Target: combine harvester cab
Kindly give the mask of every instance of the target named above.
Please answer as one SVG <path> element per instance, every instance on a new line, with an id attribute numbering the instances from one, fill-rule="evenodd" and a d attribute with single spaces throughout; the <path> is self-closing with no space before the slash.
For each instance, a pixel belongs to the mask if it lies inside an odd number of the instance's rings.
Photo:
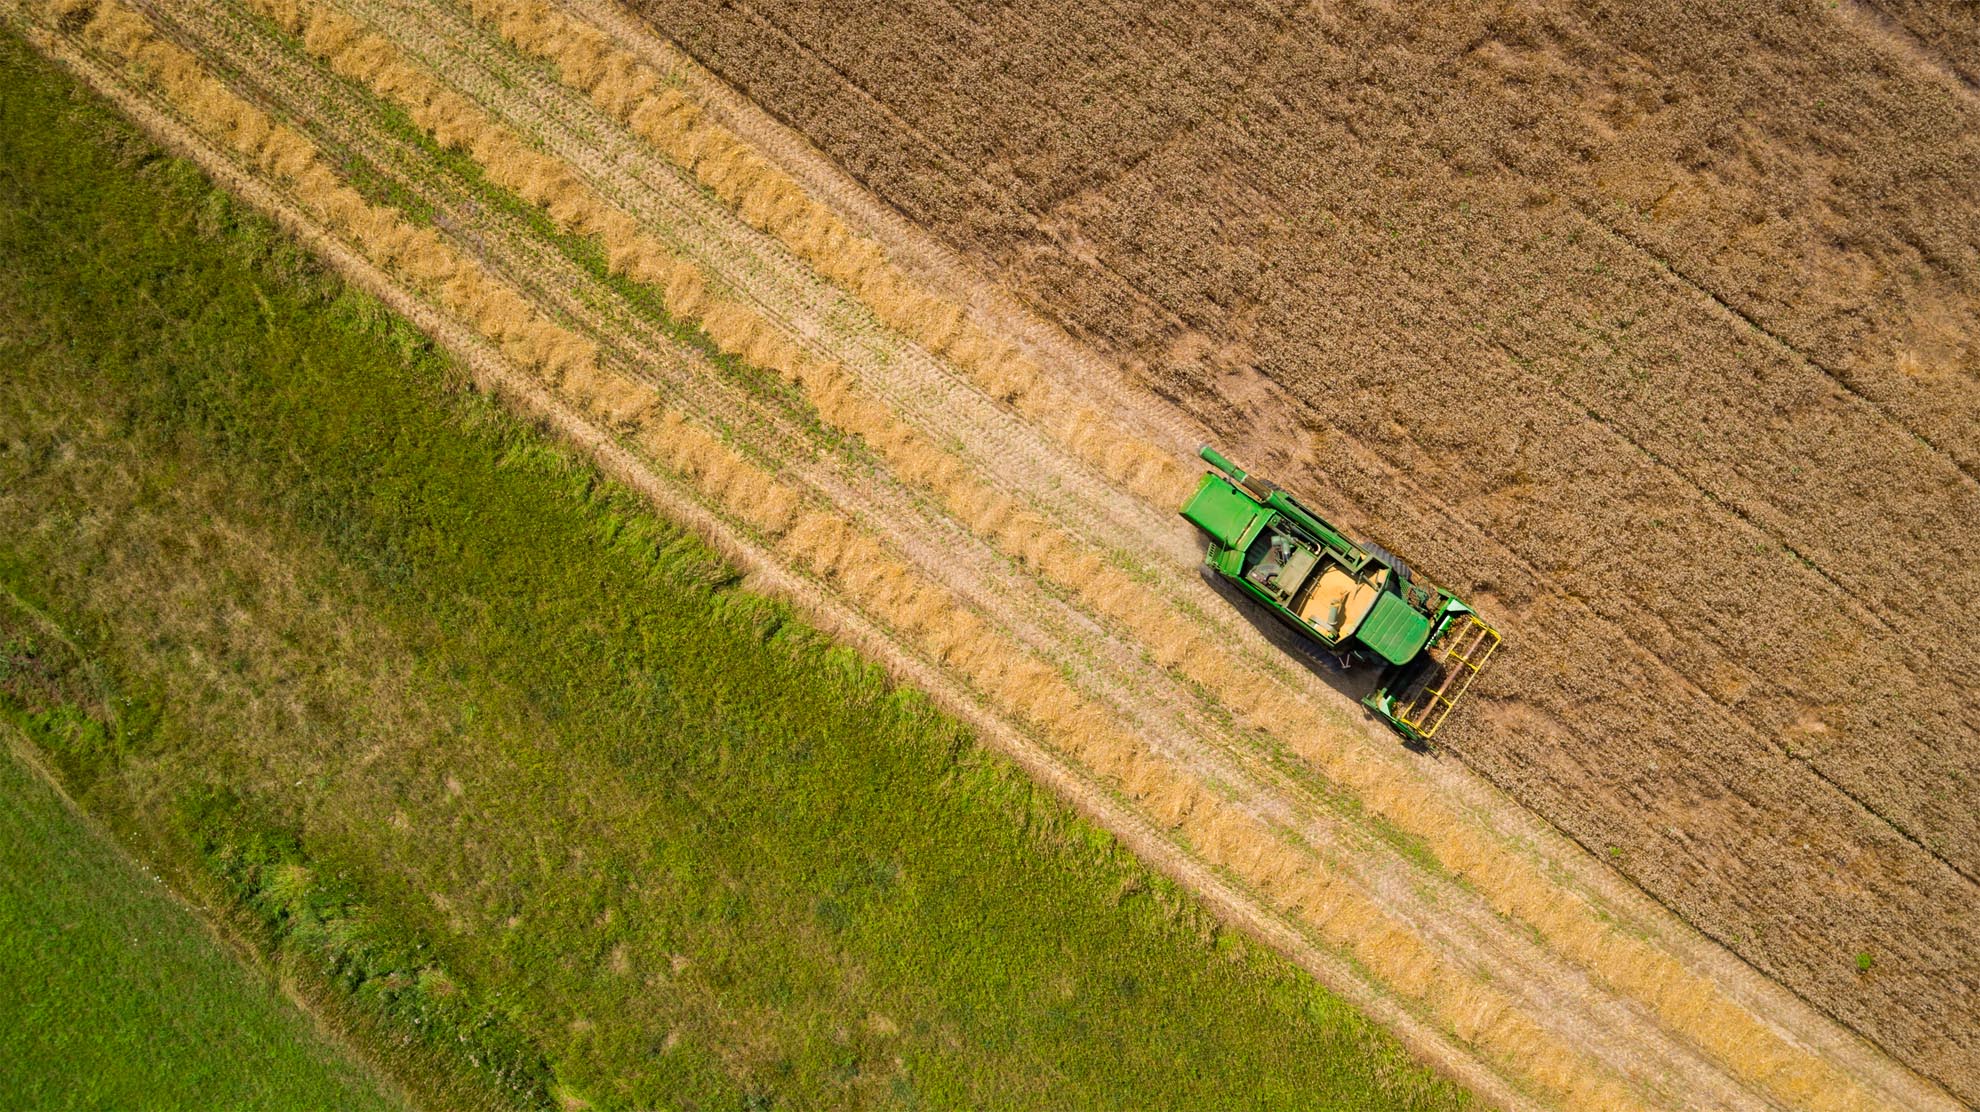
<path id="1" fill-rule="evenodd" d="M 1251 476 L 1206 445 L 1199 454 L 1214 467 L 1179 512 L 1211 538 L 1205 563 L 1346 666 L 1379 662 L 1383 669 L 1376 688 L 1362 702 L 1409 741 L 1427 742 L 1434 737 L 1500 643 L 1500 634 L 1452 594 L 1413 577 L 1407 565 L 1378 546 L 1353 542 L 1274 484 Z"/>

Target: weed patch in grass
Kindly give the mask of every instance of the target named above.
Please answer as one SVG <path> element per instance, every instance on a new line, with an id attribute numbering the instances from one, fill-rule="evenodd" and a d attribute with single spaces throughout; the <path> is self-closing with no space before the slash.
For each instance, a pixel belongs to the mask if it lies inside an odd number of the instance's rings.
<path id="1" fill-rule="evenodd" d="M 223 947 L 191 912 L 78 815 L 12 751 L 19 735 L 0 723 L 0 986 L 0 1089 L 10 1107 L 44 1109 L 132 1108 L 201 1110 L 218 1108 L 387 1110 L 404 1107 L 341 1048 L 326 1041 L 303 1013 Z M 47 728 L 67 731 L 76 723 L 50 721 Z"/>

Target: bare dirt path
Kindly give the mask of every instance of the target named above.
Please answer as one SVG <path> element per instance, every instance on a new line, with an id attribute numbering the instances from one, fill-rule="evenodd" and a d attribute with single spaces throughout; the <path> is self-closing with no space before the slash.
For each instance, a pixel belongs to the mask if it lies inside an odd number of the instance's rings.
<path id="1" fill-rule="evenodd" d="M 1372 901 L 1452 970 L 1500 984 L 1507 1005 L 1603 1070 L 1626 1079 L 1631 1099 L 1656 1105 L 1771 1106 L 1781 1090 L 1770 1074 L 1726 1069 L 1670 1011 L 1661 1015 L 1585 968 L 1590 958 L 1535 939 L 1469 885 L 1420 865 L 1348 807 L 1283 744 L 1242 726 L 1134 642 L 1130 629 L 1094 617 L 859 452 L 818 428 L 801 403 L 737 385 L 605 282 L 544 243 L 525 221 L 479 207 L 472 190 L 429 173 L 426 154 L 380 125 L 365 95 L 321 72 L 269 28 L 233 9 L 173 2 L 154 6 L 164 24 L 260 100 L 275 104 L 325 142 L 358 153 L 433 208 L 464 215 L 445 230 L 515 285 L 596 340 L 605 361 L 766 454 L 812 497 L 876 528 L 881 539 L 1031 651 L 1066 663 L 1080 690 L 1164 755 L 1298 842 L 1288 847 L 1334 876 L 1355 900 Z M 807 349 L 848 362 L 906 421 L 952 438 L 960 456 L 1033 505 L 1076 513 L 1080 532 L 1124 535 L 1127 550 L 1193 556 L 1187 536 L 1159 510 L 1117 492 L 931 356 L 885 331 L 767 238 L 749 229 L 541 71 L 502 56 L 499 42 L 446 7 L 364 1 L 351 9 L 371 15 L 451 82 L 573 166 L 652 229 L 662 229 Z M 833 599 L 830 587 L 774 569 L 789 557 L 755 546 L 696 499 L 683 513 L 761 575 L 890 661 L 902 674 L 945 693 L 1023 761 L 1226 912 L 1410 1034 L 1423 1051 L 1503 1103 L 1523 1104 L 1550 1081 L 1520 1076 L 1519 1064 L 1467 1047 L 1447 1016 L 1423 1013 L 1420 990 L 1397 991 L 1341 957 L 1338 939 L 1249 888 L 1243 871 L 1205 865 L 1173 830 L 1081 773 L 1072 753 L 1025 739 L 995 702 L 970 693 L 895 635 Z M 1401 771 L 1412 790 L 1442 793 L 1471 822 L 1553 873 L 1573 902 L 1622 917 L 1776 1029 L 1887 1099 L 1931 1102 L 1926 1090 L 1692 935 L 1551 831 L 1448 762 L 1427 767 L 1340 713 L 1340 696 L 1321 680 L 1279 666 L 1275 682 L 1326 708 L 1361 758 Z M 677 488 L 588 417 L 530 386 L 526 402 L 546 405 L 562 429 L 648 493 Z M 1264 661 L 1274 652 L 1198 580 L 1154 562 L 1159 589 L 1193 603 L 1196 621 Z M 440 331 L 480 361 L 488 351 L 455 328 Z M 191 134 L 153 107 L 146 125 Z M 426 31 L 448 25 L 445 44 Z"/>

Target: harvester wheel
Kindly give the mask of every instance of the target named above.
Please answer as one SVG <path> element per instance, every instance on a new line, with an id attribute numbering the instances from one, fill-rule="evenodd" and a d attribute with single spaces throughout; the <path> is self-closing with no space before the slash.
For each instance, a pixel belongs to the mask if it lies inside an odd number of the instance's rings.
<path id="1" fill-rule="evenodd" d="M 1407 564 L 1380 545 L 1372 542 L 1362 542 L 1361 547 L 1371 554 L 1377 561 L 1391 568 L 1400 579 L 1406 582 L 1411 580 L 1412 574 Z"/>

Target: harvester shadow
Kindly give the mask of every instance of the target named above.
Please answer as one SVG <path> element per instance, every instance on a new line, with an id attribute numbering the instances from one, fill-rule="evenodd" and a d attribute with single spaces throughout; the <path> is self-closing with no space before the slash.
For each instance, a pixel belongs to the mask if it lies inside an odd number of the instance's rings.
<path id="1" fill-rule="evenodd" d="M 1381 672 L 1379 667 L 1364 664 L 1343 668 L 1334 655 L 1295 632 L 1266 608 L 1205 565 L 1199 565 L 1199 573 L 1212 590 L 1293 664 L 1304 669 L 1355 704 L 1363 715 L 1368 715 L 1359 702 L 1377 687 Z M 1432 748 L 1420 742 L 1403 741 L 1406 748 L 1426 755 L 1435 753 Z"/>

